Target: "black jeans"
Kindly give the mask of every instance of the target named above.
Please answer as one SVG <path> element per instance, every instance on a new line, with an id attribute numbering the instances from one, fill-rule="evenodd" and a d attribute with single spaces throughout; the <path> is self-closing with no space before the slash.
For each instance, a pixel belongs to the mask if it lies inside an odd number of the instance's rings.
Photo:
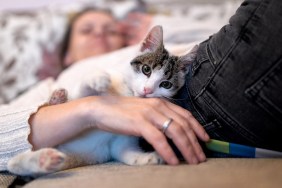
<path id="1" fill-rule="evenodd" d="M 204 127 L 211 138 L 242 144 L 258 147 L 272 149 L 282 151 L 282 141 L 280 140 L 282 132 L 282 20 L 282 0 L 245 0 L 234 15 L 230 20 L 229 24 L 225 26 L 218 32 L 202 43 L 200 45 L 196 60 L 192 65 L 186 80 L 186 84 L 177 95 L 176 103 L 185 108 L 191 111 L 196 118 Z"/>

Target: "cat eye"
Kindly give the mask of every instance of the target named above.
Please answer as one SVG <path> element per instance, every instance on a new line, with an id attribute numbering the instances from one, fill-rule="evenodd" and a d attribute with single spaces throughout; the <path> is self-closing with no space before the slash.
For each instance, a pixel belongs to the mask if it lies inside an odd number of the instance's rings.
<path id="1" fill-rule="evenodd" d="M 163 81 L 160 85 L 159 87 L 162 87 L 166 89 L 170 89 L 172 87 L 172 83 L 168 81 Z"/>
<path id="2" fill-rule="evenodd" d="M 147 76 L 149 76 L 151 73 L 151 68 L 147 65 L 143 65 L 142 70 L 143 74 Z"/>

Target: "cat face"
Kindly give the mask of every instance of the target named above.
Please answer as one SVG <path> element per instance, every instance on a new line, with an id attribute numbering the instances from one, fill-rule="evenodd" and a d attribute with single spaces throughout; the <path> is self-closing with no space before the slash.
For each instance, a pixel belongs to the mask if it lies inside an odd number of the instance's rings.
<path id="1" fill-rule="evenodd" d="M 163 41 L 163 34 L 161 26 L 155 26 L 148 34 L 141 46 L 140 50 L 141 54 L 132 60 L 131 63 L 134 73 L 133 80 L 131 81 L 132 85 L 132 89 L 135 96 L 142 97 L 171 97 L 184 85 L 185 81 L 185 76 L 188 71 L 187 65 L 191 63 L 195 59 L 196 55 L 196 48 L 184 56 L 176 56 L 170 55 L 168 51 L 164 48 Z"/>

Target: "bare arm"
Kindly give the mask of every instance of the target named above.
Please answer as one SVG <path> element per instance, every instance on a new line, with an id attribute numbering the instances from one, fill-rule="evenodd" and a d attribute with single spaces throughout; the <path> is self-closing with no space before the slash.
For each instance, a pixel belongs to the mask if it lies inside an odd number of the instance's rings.
<path id="1" fill-rule="evenodd" d="M 178 160 L 167 142 L 164 134 L 160 131 L 164 122 L 169 118 L 173 118 L 173 122 L 166 132 L 167 136 L 172 139 L 183 155 L 187 162 L 191 164 L 196 164 L 206 160 L 205 156 L 196 138 L 197 137 L 204 141 L 208 141 L 209 138 L 203 128 L 189 112 L 175 105 L 160 99 L 146 99 L 131 97 L 89 97 L 58 105 L 42 107 L 39 111 L 30 118 L 31 130 L 30 140 L 35 149 L 50 146 L 54 146 L 67 140 L 81 132 L 90 128 L 97 128 L 115 133 L 131 135 L 144 137 L 156 150 L 164 159 L 169 164 L 178 164 Z"/>
<path id="2" fill-rule="evenodd" d="M 62 143 L 68 140 L 82 132 L 86 130 L 87 127 L 85 125 L 87 124 L 86 120 L 87 108 L 88 104 L 86 99 L 79 99 L 67 103 L 49 106 L 44 106 L 40 108 L 37 112 L 30 117 L 29 121 L 31 128 L 31 132 L 29 136 L 29 140 L 35 150 L 40 148 L 47 147 L 53 147 Z"/>

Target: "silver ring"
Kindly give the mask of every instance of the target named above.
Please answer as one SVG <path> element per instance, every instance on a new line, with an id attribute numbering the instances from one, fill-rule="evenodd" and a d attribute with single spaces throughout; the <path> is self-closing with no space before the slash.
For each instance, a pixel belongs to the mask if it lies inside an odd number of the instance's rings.
<path id="1" fill-rule="evenodd" d="M 173 120 L 174 119 L 170 118 L 164 122 L 162 126 L 162 131 L 165 135 L 166 130 L 168 129 L 171 124 Z"/>

